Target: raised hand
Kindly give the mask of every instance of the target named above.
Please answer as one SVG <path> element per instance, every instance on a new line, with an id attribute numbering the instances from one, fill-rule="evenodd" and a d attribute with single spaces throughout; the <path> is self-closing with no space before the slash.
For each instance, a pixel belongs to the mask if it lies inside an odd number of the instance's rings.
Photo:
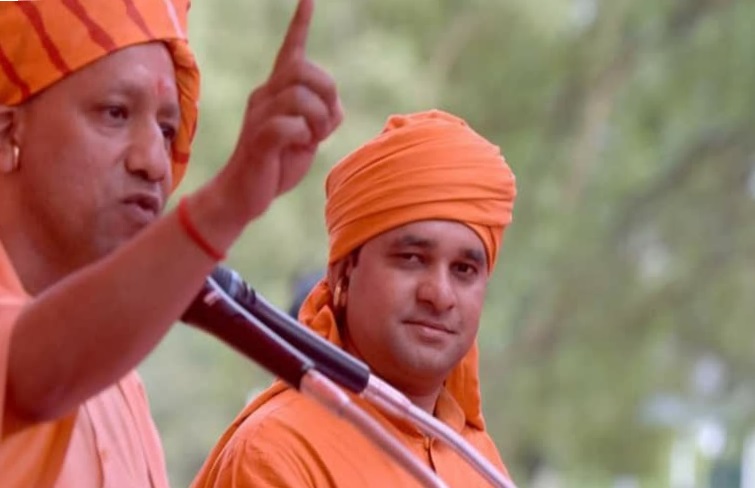
<path id="1" fill-rule="evenodd" d="M 249 98 L 239 139 L 228 166 L 236 176 L 243 175 L 241 191 L 256 203 L 253 213 L 264 211 L 274 198 L 294 187 L 309 170 L 319 144 L 337 128 L 343 118 L 343 113 L 334 80 L 323 70 L 307 59 L 305 50 L 308 33 L 314 7 L 313 0 L 300 0 L 276 59 L 272 72 L 266 82 L 255 90 Z"/>

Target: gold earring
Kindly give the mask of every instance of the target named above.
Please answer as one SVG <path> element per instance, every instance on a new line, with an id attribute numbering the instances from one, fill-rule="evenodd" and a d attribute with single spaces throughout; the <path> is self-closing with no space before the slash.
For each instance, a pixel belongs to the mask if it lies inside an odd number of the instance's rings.
<path id="1" fill-rule="evenodd" d="M 336 285 L 333 298 L 334 306 L 337 309 L 341 309 L 345 307 L 346 303 L 346 293 L 344 289 L 345 288 L 344 284 L 344 280 L 342 279 Z"/>
<path id="2" fill-rule="evenodd" d="M 14 144 L 12 146 L 12 155 L 11 170 L 14 171 L 18 169 L 19 165 L 19 158 L 20 150 L 19 146 L 18 146 Z"/>

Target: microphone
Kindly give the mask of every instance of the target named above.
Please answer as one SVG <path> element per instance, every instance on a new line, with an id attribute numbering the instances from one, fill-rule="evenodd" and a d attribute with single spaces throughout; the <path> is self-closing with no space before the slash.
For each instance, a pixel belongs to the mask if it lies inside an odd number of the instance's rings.
<path id="1" fill-rule="evenodd" d="M 355 393 L 359 394 L 367 388 L 370 378 L 371 372 L 368 366 L 318 335 L 287 315 L 282 313 L 251 288 L 236 271 L 223 266 L 217 266 L 210 276 L 231 298 L 263 323 L 273 332 L 313 361 L 317 370 L 340 385 Z"/>
<path id="2" fill-rule="evenodd" d="M 207 277 L 201 290 L 181 317 L 182 321 L 200 329 L 216 337 L 297 389 L 300 389 L 302 379 L 307 372 L 315 366 L 313 361 L 279 336 L 235 301 L 212 277 Z"/>

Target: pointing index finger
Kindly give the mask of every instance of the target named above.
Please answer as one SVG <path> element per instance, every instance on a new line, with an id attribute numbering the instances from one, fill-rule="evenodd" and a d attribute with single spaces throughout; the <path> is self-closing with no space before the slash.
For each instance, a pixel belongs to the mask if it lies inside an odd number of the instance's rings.
<path id="1" fill-rule="evenodd" d="M 304 56 L 310 23 L 312 18 L 314 7 L 314 0 L 299 0 L 297 7 L 288 27 L 285 37 L 277 55 L 274 66 L 274 70 L 277 70 L 291 60 Z"/>

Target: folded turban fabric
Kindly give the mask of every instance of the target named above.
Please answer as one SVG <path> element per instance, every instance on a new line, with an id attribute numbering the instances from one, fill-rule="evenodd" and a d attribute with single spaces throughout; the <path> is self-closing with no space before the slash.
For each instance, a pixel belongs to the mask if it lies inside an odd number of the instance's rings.
<path id="1" fill-rule="evenodd" d="M 472 130 L 462 119 L 438 110 L 390 117 L 381 134 L 344 158 L 331 170 L 326 183 L 326 222 L 330 238 L 330 263 L 337 261 L 368 240 L 392 228 L 418 220 L 441 219 L 463 222 L 476 232 L 485 245 L 490 270 L 494 268 L 504 229 L 511 221 L 516 190 L 514 176 L 497 147 Z"/>
<path id="2" fill-rule="evenodd" d="M 174 63 L 181 110 L 181 122 L 173 147 L 172 163 L 173 185 L 177 186 L 185 172 L 196 127 L 199 91 L 199 72 L 193 55 L 188 45 L 186 34 L 189 0 L 43 0 L 39 1 L 0 2 L 0 105 L 12 106 L 23 102 L 57 81 L 116 50 L 132 45 L 154 41 L 164 42 L 170 51 Z"/>

